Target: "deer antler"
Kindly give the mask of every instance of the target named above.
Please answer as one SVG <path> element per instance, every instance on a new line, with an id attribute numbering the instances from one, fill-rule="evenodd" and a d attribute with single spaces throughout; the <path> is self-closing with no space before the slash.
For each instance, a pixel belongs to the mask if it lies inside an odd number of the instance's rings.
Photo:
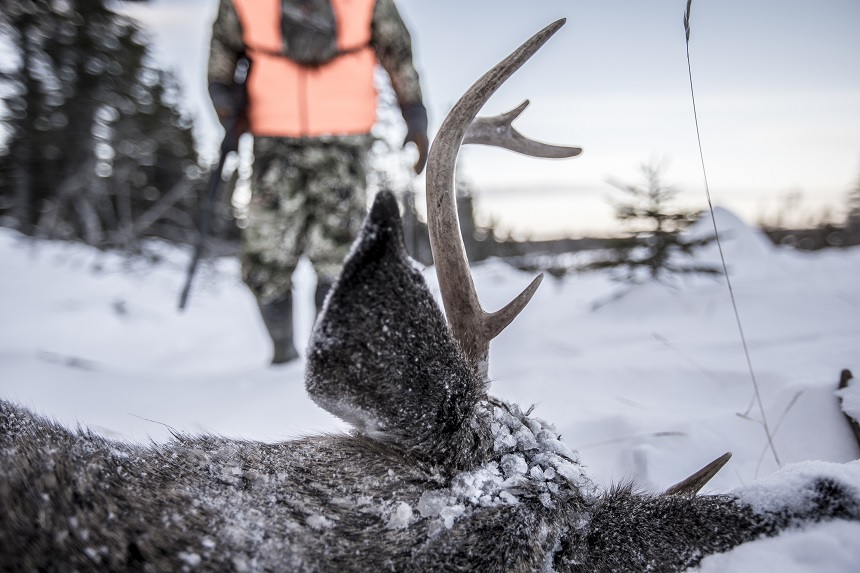
<path id="1" fill-rule="evenodd" d="M 512 123 L 526 108 L 530 104 L 528 99 L 512 110 L 496 117 L 477 117 L 471 123 L 461 144 L 480 144 L 500 147 L 526 155 L 545 158 L 567 158 L 579 155 L 583 150 L 578 147 L 557 146 L 546 144 L 529 139 L 523 136 L 513 128 Z"/>
<path id="2" fill-rule="evenodd" d="M 557 158 L 577 156 L 582 149 L 553 146 L 529 140 L 512 128 L 511 123 L 528 105 L 528 100 L 514 110 L 494 118 L 476 118 L 477 113 L 491 95 L 565 23 L 563 18 L 541 30 L 472 85 L 454 106 L 443 122 L 430 150 L 427 169 L 427 205 L 430 240 L 446 316 L 453 335 L 478 373 L 487 378 L 489 344 L 522 310 L 532 297 L 543 277 L 542 273 L 514 300 L 497 312 L 487 313 L 481 308 L 470 272 L 457 216 L 454 186 L 455 163 L 460 146 L 464 143 L 479 143 L 503 147 L 528 155 Z"/>
<path id="3" fill-rule="evenodd" d="M 733 456 L 729 451 L 727 453 L 706 465 L 706 466 L 680 482 L 668 488 L 662 495 L 694 495 L 704 487 L 719 471 L 729 460 Z"/>

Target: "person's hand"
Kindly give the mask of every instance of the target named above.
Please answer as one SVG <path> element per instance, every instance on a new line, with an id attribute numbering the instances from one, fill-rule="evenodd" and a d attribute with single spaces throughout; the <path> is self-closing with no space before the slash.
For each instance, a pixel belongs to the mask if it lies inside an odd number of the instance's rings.
<path id="1" fill-rule="evenodd" d="M 401 111 L 407 126 L 407 133 L 403 144 L 404 148 L 408 143 L 414 143 L 418 151 L 418 159 L 414 167 L 414 172 L 419 175 L 424 169 L 427 160 L 429 149 L 429 141 L 427 133 L 427 126 L 428 122 L 426 109 L 421 102 L 415 102 L 401 106 Z"/>
<path id="2" fill-rule="evenodd" d="M 240 136 L 248 130 L 248 123 L 244 87 L 240 85 L 227 85 L 211 81 L 209 85 L 209 94 L 219 120 L 226 133 L 222 142 L 222 152 L 238 151 Z"/>
<path id="3" fill-rule="evenodd" d="M 242 86 L 231 85 L 227 85 L 217 82 L 211 82 L 209 85 L 209 91 L 210 97 L 219 120 L 224 128 L 228 128 L 226 123 L 236 118 L 243 94 L 242 91 Z"/>

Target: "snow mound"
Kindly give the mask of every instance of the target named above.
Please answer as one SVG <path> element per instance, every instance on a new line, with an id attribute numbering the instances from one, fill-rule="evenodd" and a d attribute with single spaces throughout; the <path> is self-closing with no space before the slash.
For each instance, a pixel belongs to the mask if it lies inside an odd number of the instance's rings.
<path id="1" fill-rule="evenodd" d="M 722 207 L 714 207 L 714 217 L 725 256 L 733 262 L 762 259 L 771 255 L 775 248 L 771 241 L 763 232 L 748 225 L 732 212 Z M 709 212 L 705 212 L 699 219 L 685 231 L 684 236 L 695 239 L 714 236 L 714 224 Z M 714 243 L 697 251 L 696 259 L 708 262 L 719 262 L 718 246 Z"/>

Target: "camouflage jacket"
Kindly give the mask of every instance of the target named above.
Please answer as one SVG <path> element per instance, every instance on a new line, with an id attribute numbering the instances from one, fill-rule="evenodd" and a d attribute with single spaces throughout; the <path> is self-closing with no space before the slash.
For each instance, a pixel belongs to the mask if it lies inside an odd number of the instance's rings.
<path id="1" fill-rule="evenodd" d="M 418 74 L 413 65 L 411 37 L 397 10 L 393 0 L 377 0 L 372 17 L 371 44 L 382 67 L 388 74 L 400 107 L 422 102 L 422 96 Z M 218 12 L 213 28 L 208 65 L 208 79 L 210 83 L 215 82 L 227 85 L 232 83 L 238 59 L 245 50 L 241 23 L 234 6 L 232 0 L 219 0 Z"/>

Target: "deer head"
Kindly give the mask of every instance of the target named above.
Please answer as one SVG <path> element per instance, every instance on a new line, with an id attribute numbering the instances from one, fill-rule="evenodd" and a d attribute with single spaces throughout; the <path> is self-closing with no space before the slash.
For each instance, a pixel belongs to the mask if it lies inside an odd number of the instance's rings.
<path id="1" fill-rule="evenodd" d="M 490 96 L 565 23 L 561 19 L 541 30 L 472 85 L 448 113 L 430 150 L 427 171 L 427 208 L 430 237 L 447 323 L 441 317 L 420 273 L 412 265 L 404 247 L 397 202 L 390 193 L 380 192 L 317 325 L 308 355 L 307 392 L 319 405 L 378 439 L 399 443 L 450 470 L 470 470 L 492 457 L 492 414 L 487 405 L 489 343 L 525 308 L 543 279 L 542 273 L 503 309 L 489 314 L 481 308 L 470 272 L 457 215 L 454 179 L 456 158 L 461 144 L 472 143 L 501 147 L 535 157 L 564 158 L 579 156 L 581 148 L 543 144 L 520 135 L 511 124 L 528 105 L 528 100 L 510 112 L 491 118 L 475 118 Z M 727 453 L 698 472 L 669 489 L 668 493 L 698 491 L 730 459 Z M 356 335 L 365 341 L 357 345 Z"/>
<path id="2" fill-rule="evenodd" d="M 307 388 L 310 395 L 319 405 L 379 439 L 397 441 L 450 469 L 470 469 L 486 460 L 491 449 L 490 414 L 485 408 L 489 341 L 500 333 L 527 304 L 543 277 L 538 277 L 517 298 L 500 311 L 488 314 L 480 307 L 470 273 L 456 211 L 454 174 L 457 152 L 463 142 L 496 146 L 538 157 L 566 158 L 581 154 L 581 148 L 546 145 L 521 136 L 510 124 L 528 106 L 528 101 L 499 117 L 474 119 L 488 98 L 565 23 L 562 19 L 545 28 L 477 81 L 448 113 L 430 150 L 427 173 L 428 228 L 448 323 L 447 327 L 420 275 L 413 267 L 404 248 L 397 201 L 388 193 L 379 193 L 363 230 L 320 317 L 308 355 Z M 363 346 L 354 343 L 356 334 L 367 340 Z M 368 349 L 376 359 L 369 361 L 362 357 Z"/>

